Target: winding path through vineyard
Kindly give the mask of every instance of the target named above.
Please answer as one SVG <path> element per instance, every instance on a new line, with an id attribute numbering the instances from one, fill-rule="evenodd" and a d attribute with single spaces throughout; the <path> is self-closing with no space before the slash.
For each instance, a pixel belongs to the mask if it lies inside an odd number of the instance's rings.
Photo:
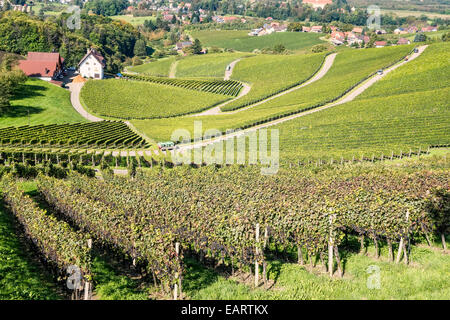
<path id="1" fill-rule="evenodd" d="M 241 58 L 235 60 L 229 64 L 230 68 L 229 70 L 227 65 L 227 67 L 225 71 L 224 80 L 230 80 L 233 72 L 234 68 L 239 61 L 241 61 Z"/>
<path id="2" fill-rule="evenodd" d="M 68 84 L 68 85 L 70 92 L 70 97 L 71 103 L 75 110 L 82 116 L 86 119 L 92 122 L 95 122 L 104 121 L 104 119 L 95 116 L 87 112 L 82 105 L 80 101 L 80 93 L 81 89 L 84 85 L 84 82 L 78 83 L 73 83 L 73 82 Z"/>
<path id="3" fill-rule="evenodd" d="M 297 114 L 255 126 L 245 130 L 224 135 L 204 141 L 192 144 L 182 145 L 179 146 L 179 151 L 200 148 L 215 142 L 223 141 L 243 135 L 249 132 L 256 131 L 260 129 L 276 125 L 281 123 L 287 121 L 308 115 L 317 112 L 339 105 L 352 101 L 379 80 L 386 76 L 389 73 L 394 70 L 415 59 L 422 54 L 424 50 L 429 46 L 427 45 L 423 45 L 418 48 L 418 52 L 410 55 L 408 60 L 404 60 L 391 67 L 384 70 L 382 75 L 376 74 L 352 90 L 336 102 L 331 103 Z M 285 91 L 281 94 L 288 92 L 289 91 Z M 304 85 L 308 85 L 307 81 Z M 309 81 L 312 81 L 315 77 Z M 317 77 L 320 72 L 316 75 Z"/>
<path id="4" fill-rule="evenodd" d="M 287 90 L 258 102 L 237 110 L 228 112 L 222 112 L 221 107 L 232 102 L 233 101 L 238 99 L 245 95 L 249 92 L 251 88 L 247 85 L 243 83 L 244 87 L 240 95 L 236 98 L 232 100 L 226 102 L 211 109 L 205 111 L 201 113 L 193 115 L 194 116 L 216 115 L 225 114 L 232 114 L 246 110 L 254 107 L 274 99 L 309 85 L 319 80 L 326 75 L 332 66 L 334 62 L 335 58 L 337 54 L 334 53 L 327 56 L 321 68 L 311 79 L 300 85 Z"/>

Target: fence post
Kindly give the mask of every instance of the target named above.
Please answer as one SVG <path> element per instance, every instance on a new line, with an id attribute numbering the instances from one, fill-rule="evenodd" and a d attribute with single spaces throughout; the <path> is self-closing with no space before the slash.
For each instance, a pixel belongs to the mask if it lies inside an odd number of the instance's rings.
<path id="1" fill-rule="evenodd" d="M 264 258 L 263 265 L 263 279 L 265 286 L 267 283 L 267 264 L 265 259 Z M 268 229 L 266 226 L 264 233 L 264 241 L 263 248 L 265 249 L 267 245 L 268 237 Z"/>
<path id="2" fill-rule="evenodd" d="M 333 230 L 332 232 L 333 216 L 331 215 L 329 216 L 330 230 L 329 236 L 328 253 L 328 270 L 330 277 L 333 275 L 333 251 L 334 253 L 333 246 Z"/>
<path id="3" fill-rule="evenodd" d="M 84 294 L 84 300 L 90 300 L 91 298 L 91 291 L 92 287 L 90 282 L 89 281 L 85 281 Z M 87 245 L 89 249 L 92 249 L 92 239 L 88 239 L 87 241 Z"/>
<path id="4" fill-rule="evenodd" d="M 407 253 L 404 242 L 404 237 L 401 237 L 399 245 L 398 253 L 397 254 L 396 263 L 399 263 L 402 255 L 402 252 L 404 249 L 405 259 L 407 259 Z M 406 217 L 407 221 L 409 221 L 409 210 L 407 210 Z"/>
<path id="5" fill-rule="evenodd" d="M 174 300 L 177 300 L 178 298 L 178 287 L 180 282 L 180 278 L 178 274 L 178 273 L 175 274 L 176 280 L 179 282 L 174 284 L 174 293 L 173 291 Z M 176 258 L 178 261 L 179 251 L 179 245 L 180 245 L 177 241 L 175 244 Z M 181 291 L 181 285 L 180 287 L 180 293 Z M 181 294 L 180 295 L 181 297 Z"/>
<path id="6" fill-rule="evenodd" d="M 259 230 L 260 226 L 259 223 L 257 223 L 255 232 L 256 234 L 255 238 L 256 242 L 255 253 L 255 287 L 258 287 L 259 281 L 259 271 L 258 256 L 259 252 L 258 248 L 259 242 Z"/>
<path id="7" fill-rule="evenodd" d="M 393 160 L 394 155 L 394 151 L 392 151 L 391 155 L 391 159 L 389 160 Z"/>

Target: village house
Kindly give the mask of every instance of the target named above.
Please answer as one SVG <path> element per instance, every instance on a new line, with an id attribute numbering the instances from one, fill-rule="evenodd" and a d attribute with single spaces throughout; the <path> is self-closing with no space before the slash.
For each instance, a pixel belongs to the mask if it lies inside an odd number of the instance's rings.
<path id="1" fill-rule="evenodd" d="M 375 43 L 374 43 L 376 48 L 381 48 L 387 46 L 387 42 L 385 41 L 375 41 Z"/>
<path id="2" fill-rule="evenodd" d="M 412 42 L 411 41 L 405 38 L 399 38 L 397 44 L 398 45 L 408 45 Z"/>
<path id="3" fill-rule="evenodd" d="M 353 33 L 357 33 L 361 34 L 363 32 L 363 28 L 361 27 L 354 27 L 352 31 Z"/>
<path id="4" fill-rule="evenodd" d="M 60 55 L 59 53 L 37 52 L 28 52 L 26 60 L 20 60 L 18 66 L 27 76 L 32 77 L 36 77 L 42 80 L 49 81 L 53 81 L 57 79 L 62 76 L 64 59 Z"/>
<path id="5" fill-rule="evenodd" d="M 311 30 L 311 28 L 310 27 L 302 26 L 302 32 L 310 32 Z"/>
<path id="6" fill-rule="evenodd" d="M 321 26 L 313 26 L 312 28 L 311 26 L 311 31 L 309 32 L 321 33 L 323 29 L 323 27 Z"/>
<path id="7" fill-rule="evenodd" d="M 326 5 L 330 5 L 334 2 L 331 0 L 303 0 L 303 4 L 311 5 L 313 8 L 317 10 L 319 8 L 323 9 Z"/>
<path id="8" fill-rule="evenodd" d="M 435 26 L 426 26 L 428 27 L 424 27 L 420 30 L 422 30 L 422 32 L 437 32 L 438 30 L 439 29 Z"/>
<path id="9" fill-rule="evenodd" d="M 194 44 L 190 41 L 183 41 L 185 42 L 180 42 L 176 43 L 175 47 L 174 48 L 178 53 L 182 54 L 184 53 L 183 50 L 184 49 L 193 45 Z"/>
<path id="10" fill-rule="evenodd" d="M 100 79 L 104 79 L 104 69 L 106 66 L 106 62 L 103 56 L 98 52 L 94 49 L 88 49 L 87 54 L 83 57 L 78 65 L 79 74 L 85 78 Z"/>

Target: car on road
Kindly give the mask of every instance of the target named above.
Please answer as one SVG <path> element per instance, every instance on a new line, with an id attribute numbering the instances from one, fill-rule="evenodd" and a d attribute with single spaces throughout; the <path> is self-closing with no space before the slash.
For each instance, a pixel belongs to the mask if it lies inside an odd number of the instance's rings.
<path id="1" fill-rule="evenodd" d="M 157 144 L 159 149 L 162 151 L 168 150 L 172 150 L 175 149 L 175 143 L 171 141 L 167 141 L 169 142 L 160 142 Z"/>
<path id="2" fill-rule="evenodd" d="M 379 75 L 383 75 L 383 70 L 381 69 L 377 71 L 378 76 Z"/>
<path id="3" fill-rule="evenodd" d="M 418 53 L 419 52 L 418 48 L 415 48 L 414 51 L 414 53 Z"/>

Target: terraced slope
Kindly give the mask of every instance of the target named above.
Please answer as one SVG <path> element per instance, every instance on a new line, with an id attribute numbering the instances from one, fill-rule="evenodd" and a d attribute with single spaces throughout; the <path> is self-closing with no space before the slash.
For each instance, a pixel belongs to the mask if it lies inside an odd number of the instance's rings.
<path id="1" fill-rule="evenodd" d="M 242 60 L 236 66 L 233 72 L 232 78 L 238 80 L 251 84 L 251 89 L 249 93 L 241 98 L 223 107 L 221 111 L 229 111 L 241 108 L 257 102 L 280 92 L 288 89 L 305 81 L 318 71 L 324 59 L 324 54 L 308 55 L 279 56 L 269 55 L 260 55 Z"/>
<path id="2" fill-rule="evenodd" d="M 176 61 L 175 56 L 171 57 L 160 59 L 156 61 L 132 67 L 128 67 L 129 72 L 133 72 L 140 73 L 155 76 L 165 76 L 165 77 L 169 76 L 169 72 L 172 64 Z"/>
<path id="3" fill-rule="evenodd" d="M 143 75 L 125 74 L 126 78 L 130 80 L 136 80 L 143 81 L 171 86 L 178 87 L 191 90 L 227 95 L 237 97 L 243 86 L 239 81 L 233 80 L 216 80 L 194 79 L 176 79 L 156 77 L 147 76 Z"/>
<path id="4" fill-rule="evenodd" d="M 235 53 L 223 53 L 215 54 L 199 55 L 189 56 L 183 59 L 179 60 L 177 67 L 176 73 L 176 77 L 208 77 L 223 78 L 226 68 L 231 62 L 243 57 L 251 55 L 248 53 L 244 53 L 239 52 Z"/>
<path id="5" fill-rule="evenodd" d="M 136 128 L 156 140 L 169 140 L 172 132 L 178 128 L 184 128 L 192 132 L 194 121 L 202 121 L 203 130 L 217 129 L 223 132 L 229 129 L 254 126 L 268 120 L 272 120 L 310 108 L 313 108 L 328 101 L 337 99 L 360 82 L 379 69 L 394 63 L 411 51 L 412 46 L 399 46 L 390 48 L 349 51 L 339 53 L 332 68 L 323 78 L 308 86 L 252 108 L 233 114 L 228 114 L 190 118 L 184 117 L 175 118 L 168 122 L 160 120 L 132 121 Z M 277 104 L 283 98 L 283 103 Z"/>
<path id="6" fill-rule="evenodd" d="M 0 147 L 21 147 L 44 148 L 52 147 L 67 148 L 100 148 L 104 149 L 111 148 L 115 149 L 118 148 L 124 149 L 131 148 L 142 148 L 147 146 L 146 141 L 129 129 L 127 125 L 122 122 L 118 122 L 103 121 L 101 122 L 54 125 L 25 126 L 19 127 L 11 127 L 0 129 Z"/>
<path id="7" fill-rule="evenodd" d="M 310 159 L 350 158 L 373 157 L 380 158 L 382 154 L 386 157 L 392 154 L 409 153 L 410 148 L 414 151 L 425 150 L 428 146 L 450 144 L 450 110 L 448 106 L 450 95 L 450 66 L 448 62 L 450 58 L 450 44 L 442 43 L 429 46 L 422 55 L 415 60 L 396 70 L 374 85 L 352 102 L 287 122 L 274 127 L 280 130 L 281 156 L 285 159 L 295 160 Z"/>
<path id="8" fill-rule="evenodd" d="M 99 81 L 88 81 L 81 90 L 81 100 L 87 110 L 91 113 L 99 116 L 103 118 L 124 119 L 146 119 L 163 118 L 198 112 L 211 107 L 230 98 L 230 96 L 192 90 L 148 82 L 138 81 L 131 81 L 112 79 Z M 231 86 L 235 83 L 227 83 Z M 165 78 L 168 81 L 173 80 Z"/>

